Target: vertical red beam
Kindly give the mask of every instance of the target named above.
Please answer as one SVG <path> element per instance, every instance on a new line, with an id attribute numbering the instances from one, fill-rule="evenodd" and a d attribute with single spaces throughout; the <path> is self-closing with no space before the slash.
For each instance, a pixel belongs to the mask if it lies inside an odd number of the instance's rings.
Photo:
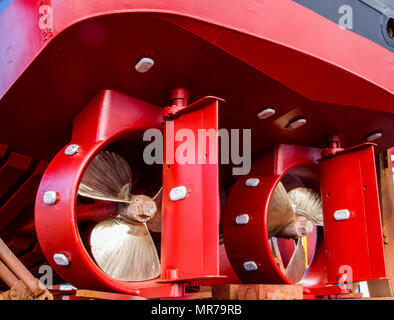
<path id="1" fill-rule="evenodd" d="M 328 283 L 337 283 L 342 274 L 347 273 L 348 277 L 353 277 L 347 281 L 359 281 L 382 278 L 386 277 L 380 210 L 373 145 L 367 144 L 342 151 L 331 157 L 326 158 L 321 161 L 321 187 L 323 204 L 325 243 L 327 252 Z M 346 209 L 349 215 L 347 217 Z"/>
<path id="2" fill-rule="evenodd" d="M 220 216 L 218 166 L 218 100 L 214 98 L 205 98 L 184 108 L 175 119 L 166 122 L 163 167 L 163 197 L 162 230 L 162 247 L 161 256 L 163 281 L 177 281 L 191 279 L 199 279 L 219 276 L 219 222 Z M 189 145 L 194 153 L 194 163 L 177 163 L 176 151 L 185 141 L 174 141 L 174 136 L 183 129 L 187 129 L 189 133 L 193 133 L 195 139 L 194 146 Z M 206 159 L 215 160 L 205 164 L 198 163 L 198 133 L 199 129 L 212 129 L 215 133 L 214 138 L 206 148 Z M 185 187 L 187 191 L 186 197 L 175 201 L 171 199 L 170 194 L 174 188 Z M 174 150 L 169 145 L 172 141 L 174 145 Z"/>

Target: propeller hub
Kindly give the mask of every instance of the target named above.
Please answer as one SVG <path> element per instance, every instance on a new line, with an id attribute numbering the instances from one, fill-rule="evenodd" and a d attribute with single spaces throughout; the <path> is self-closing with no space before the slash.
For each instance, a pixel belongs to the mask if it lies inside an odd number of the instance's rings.
<path id="1" fill-rule="evenodd" d="M 129 205 L 125 204 L 120 204 L 119 213 L 121 217 L 131 220 L 135 222 L 145 223 L 151 220 L 157 211 L 157 207 L 155 201 L 151 198 L 145 195 L 132 195 Z"/>
<path id="2" fill-rule="evenodd" d="M 296 221 L 296 230 L 299 237 L 303 237 L 306 236 L 313 231 L 313 229 L 314 225 L 312 221 L 302 216 L 297 216 Z"/>

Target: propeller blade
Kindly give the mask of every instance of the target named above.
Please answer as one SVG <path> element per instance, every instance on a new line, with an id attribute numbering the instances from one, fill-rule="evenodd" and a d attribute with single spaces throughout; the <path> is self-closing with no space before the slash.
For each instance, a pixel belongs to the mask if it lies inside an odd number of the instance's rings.
<path id="1" fill-rule="evenodd" d="M 102 200 L 128 203 L 131 199 L 132 175 L 131 170 L 125 159 L 115 153 L 107 151 L 103 151 L 96 156 L 91 162 L 83 175 L 79 188 L 78 193 L 85 197 Z"/>
<path id="2" fill-rule="evenodd" d="M 111 219 L 98 223 L 94 228 L 90 237 L 90 242 L 92 254 L 99 267 L 107 274 L 116 279 L 126 281 L 143 281 L 153 279 L 160 275 L 160 263 L 157 251 L 146 224 L 125 222 L 120 219 Z"/>
<path id="3" fill-rule="evenodd" d="M 291 282 L 295 283 L 299 282 L 302 278 L 304 274 L 305 270 L 305 252 L 301 239 L 298 239 L 298 242 L 293 254 L 290 260 L 286 269 L 285 275 Z"/>
<path id="4" fill-rule="evenodd" d="M 295 213 L 298 215 L 303 216 L 310 220 L 316 225 L 323 226 L 323 215 L 322 204 L 320 194 L 313 190 L 308 188 L 301 187 L 297 187 L 289 192 L 288 194 L 290 201 L 295 207 Z"/>
<path id="5" fill-rule="evenodd" d="M 147 225 L 149 229 L 150 230 L 154 232 L 161 232 L 162 210 L 161 211 L 162 205 L 162 187 L 153 199 L 155 201 L 157 210 L 153 217 L 147 224 Z"/>
<path id="6" fill-rule="evenodd" d="M 285 268 L 283 262 L 282 257 L 278 243 L 276 237 L 272 237 L 270 240 L 271 248 L 273 256 L 278 266 L 283 273 L 285 273 Z"/>
<path id="7" fill-rule="evenodd" d="M 295 223 L 295 214 L 287 193 L 282 183 L 280 181 L 273 192 L 270 202 L 268 210 L 268 217 L 267 221 L 268 227 L 268 234 L 269 238 L 276 235 L 287 227 Z"/>

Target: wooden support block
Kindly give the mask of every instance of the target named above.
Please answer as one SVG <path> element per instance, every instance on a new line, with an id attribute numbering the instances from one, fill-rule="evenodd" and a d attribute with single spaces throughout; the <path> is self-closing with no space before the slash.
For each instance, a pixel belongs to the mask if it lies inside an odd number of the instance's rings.
<path id="1" fill-rule="evenodd" d="M 392 287 L 391 280 L 387 279 L 378 279 L 374 280 L 369 280 L 368 282 L 368 286 L 369 292 L 371 297 L 389 297 L 393 296 L 393 292 Z"/>
<path id="2" fill-rule="evenodd" d="M 354 299 L 361 299 L 363 298 L 363 294 L 362 293 L 358 293 L 354 292 L 353 293 L 343 294 L 344 295 L 339 295 L 338 298 L 342 300 L 343 298 L 343 300 Z"/>
<path id="3" fill-rule="evenodd" d="M 91 290 L 77 290 L 76 295 L 76 297 L 87 298 L 91 299 L 112 300 L 147 300 L 144 298 L 140 297 L 131 295 L 108 292 L 104 292 Z"/>
<path id="4" fill-rule="evenodd" d="M 394 297 L 371 297 L 369 298 L 363 298 L 360 300 L 394 300 Z"/>
<path id="5" fill-rule="evenodd" d="M 228 285 L 212 286 L 212 295 L 213 299 L 218 300 L 237 300 L 238 298 L 238 290 L 240 285 L 232 284 Z"/>
<path id="6" fill-rule="evenodd" d="M 390 150 L 381 153 L 377 158 L 377 169 L 379 193 L 380 198 L 384 244 L 386 267 L 388 279 L 383 279 L 368 281 L 368 288 L 371 297 L 390 297 L 394 296 L 394 191 L 393 176 Z"/>
<path id="7" fill-rule="evenodd" d="M 212 287 L 210 286 L 202 286 L 199 288 L 199 292 L 193 293 L 190 295 L 188 299 L 191 300 L 205 300 L 212 299 Z"/>
<path id="8" fill-rule="evenodd" d="M 271 285 L 255 284 L 251 284 L 237 285 L 231 284 L 229 285 L 217 286 L 213 287 L 213 299 L 222 300 L 303 300 L 303 287 L 300 285 Z"/>

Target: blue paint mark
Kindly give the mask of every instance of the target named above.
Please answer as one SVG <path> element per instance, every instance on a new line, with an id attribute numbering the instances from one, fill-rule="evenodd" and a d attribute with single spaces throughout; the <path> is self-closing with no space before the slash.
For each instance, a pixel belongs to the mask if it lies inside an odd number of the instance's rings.
<path id="1" fill-rule="evenodd" d="M 0 13 L 1 13 L 15 0 L 0 0 Z"/>

